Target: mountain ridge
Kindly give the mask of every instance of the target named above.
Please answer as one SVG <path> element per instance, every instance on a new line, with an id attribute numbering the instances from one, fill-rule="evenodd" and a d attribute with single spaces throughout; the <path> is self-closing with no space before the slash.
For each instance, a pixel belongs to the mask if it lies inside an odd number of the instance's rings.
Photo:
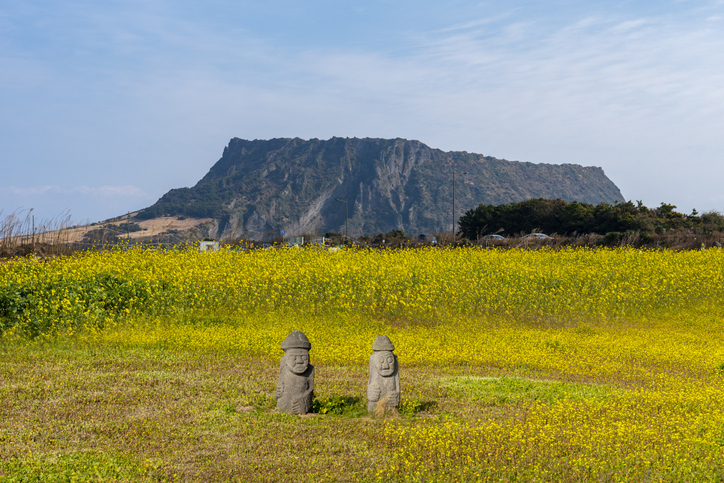
<path id="1" fill-rule="evenodd" d="M 241 237 L 258 239 L 269 233 L 284 230 L 287 234 L 336 232 L 345 231 L 345 205 L 336 199 L 347 199 L 350 235 L 372 234 L 398 229 L 408 233 L 450 230 L 452 225 L 452 172 L 456 173 L 456 217 L 480 204 L 504 204 L 532 198 L 553 198 L 590 203 L 624 201 L 621 192 L 599 167 L 585 167 L 573 164 L 539 164 L 508 160 L 462 151 L 445 152 L 415 140 L 367 138 L 333 138 L 328 140 L 291 138 L 260 140 L 231 139 L 220 158 L 193 188 L 172 189 L 154 204 L 136 215 L 141 219 L 162 216 L 185 216 L 215 219 L 210 236 L 229 238 Z"/>

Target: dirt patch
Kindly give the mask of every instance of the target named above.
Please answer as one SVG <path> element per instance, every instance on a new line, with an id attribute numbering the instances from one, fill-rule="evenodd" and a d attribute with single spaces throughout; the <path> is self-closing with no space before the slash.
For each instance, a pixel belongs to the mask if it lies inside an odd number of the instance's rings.
<path id="1" fill-rule="evenodd" d="M 132 232 L 128 234 L 130 239 L 143 238 L 153 236 L 172 230 L 176 230 L 182 232 L 195 228 L 200 228 L 210 223 L 213 219 L 209 218 L 188 218 L 181 220 L 176 217 L 161 217 L 137 222 L 141 229 L 141 231 Z"/>
<path id="2" fill-rule="evenodd" d="M 202 228 L 212 222 L 212 218 L 186 218 L 181 220 L 176 217 L 161 217 L 142 221 L 130 220 L 130 222 L 138 224 L 141 229 L 137 231 L 132 231 L 125 233 L 119 225 L 128 221 L 125 217 L 111 221 L 102 222 L 91 225 L 87 225 L 46 232 L 35 236 L 40 241 L 51 240 L 56 243 L 74 243 L 81 242 L 90 231 L 106 229 L 119 231 L 118 238 L 127 238 L 134 240 L 149 238 L 171 231 L 182 233 L 198 228 Z"/>

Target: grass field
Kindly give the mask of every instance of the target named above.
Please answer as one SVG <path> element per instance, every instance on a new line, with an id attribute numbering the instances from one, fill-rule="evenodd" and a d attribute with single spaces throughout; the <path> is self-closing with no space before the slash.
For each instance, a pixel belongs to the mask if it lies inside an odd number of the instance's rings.
<path id="1" fill-rule="evenodd" d="M 552 250 L 427 249 L 400 251 L 353 251 L 281 250 L 205 253 L 133 249 L 50 260 L 16 259 L 0 265 L 0 481 L 724 481 L 724 251 Z M 311 362 L 316 366 L 315 413 L 301 417 L 276 413 L 274 395 L 282 340 L 293 328 L 303 330 L 312 343 Z M 391 337 L 401 364 L 402 401 L 399 418 L 375 419 L 365 413 L 366 362 L 377 334 Z"/>

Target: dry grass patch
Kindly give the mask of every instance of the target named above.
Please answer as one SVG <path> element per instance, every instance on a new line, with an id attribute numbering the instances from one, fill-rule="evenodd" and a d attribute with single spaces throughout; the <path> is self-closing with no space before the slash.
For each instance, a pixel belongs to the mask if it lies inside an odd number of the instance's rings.
<path id="1" fill-rule="evenodd" d="M 1 345 L 0 381 L 0 418 L 4 421 L 0 438 L 0 479 L 32 477 L 43 473 L 60 482 L 75 470 L 81 481 L 143 480 L 164 481 L 274 481 L 293 480 L 302 476 L 310 481 L 369 481 L 390 450 L 384 441 L 383 422 L 367 417 L 362 409 L 366 375 L 361 368 L 318 365 L 317 402 L 337 401 L 336 412 L 298 417 L 275 413 L 273 396 L 279 361 L 234 355 L 184 351 L 164 351 L 113 346 L 90 347 L 70 340 L 56 345 Z M 412 374 L 409 391 L 424 393 L 425 388 L 415 383 Z M 99 468 L 100 479 L 92 468 Z"/>

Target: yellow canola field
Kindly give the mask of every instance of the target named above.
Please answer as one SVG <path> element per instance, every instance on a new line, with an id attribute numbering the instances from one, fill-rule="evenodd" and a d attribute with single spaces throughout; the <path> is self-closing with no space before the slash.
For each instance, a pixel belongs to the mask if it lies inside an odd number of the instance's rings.
<path id="1" fill-rule="evenodd" d="M 431 422 L 413 426 L 389 423 L 386 435 L 396 450 L 392 462 L 377 473 L 378 481 L 625 481 L 721 482 L 724 466 L 724 432 L 724 415 L 720 402 L 724 392 L 720 389 L 702 396 L 700 404 L 685 396 L 675 402 L 654 392 L 615 396 L 602 401 L 560 401 L 550 404 L 535 404 L 519 417 L 503 421 L 481 420 L 472 423 L 455 421 Z"/>
<path id="2" fill-rule="evenodd" d="M 292 312 L 303 314 L 356 314 L 379 319 L 434 323 L 461 316 L 495 315 L 513 316 L 530 315 L 596 320 L 623 317 L 659 318 L 674 311 L 721 302 L 724 273 L 722 251 L 710 250 L 686 252 L 594 249 L 534 250 L 430 249 L 394 251 L 343 250 L 333 254 L 322 250 L 262 250 L 249 252 L 226 250 L 210 254 L 193 251 L 154 251 L 137 248 L 126 251 L 87 253 L 81 255 L 42 262 L 31 259 L 19 259 L 0 265 L 0 289 L 5 325 L 33 326 L 38 333 L 103 325 L 124 316 L 174 315 L 191 310 L 219 311 L 250 314 L 273 311 Z"/>
<path id="3" fill-rule="evenodd" d="M 20 258 L 0 266 L 0 327 L 6 338 L 26 334 L 39 338 L 78 332 L 136 345 L 229 351 L 242 354 L 278 357 L 280 341 L 293 329 L 302 329 L 315 344 L 315 361 L 337 364 L 366 364 L 371 339 L 384 332 L 395 340 L 401 360 L 412 365 L 438 364 L 491 365 L 497 367 L 534 367 L 540 370 L 633 381 L 651 377 L 648 366 L 708 372 L 724 361 L 721 338 L 724 303 L 724 251 L 644 251 L 632 249 L 498 250 L 494 249 L 348 250 L 337 252 L 292 249 L 203 253 L 192 251 L 155 251 L 136 248 L 125 251 L 90 253 L 42 262 Z"/>
<path id="4" fill-rule="evenodd" d="M 625 249 L 501 250 L 497 249 L 429 249 L 400 251 L 343 250 L 333 254 L 322 250 L 221 251 L 217 252 L 131 250 L 86 254 L 44 262 L 24 259 L 0 265 L 0 319 L 6 339 L 24 336 L 43 338 L 64 333 L 118 344 L 175 349 L 221 351 L 278 358 L 280 341 L 293 329 L 303 330 L 311 341 L 314 364 L 365 366 L 374 336 L 385 333 L 393 340 L 403 369 L 415 366 L 496 374 L 494 378 L 441 379 L 434 383 L 474 405 L 491 406 L 511 404 L 484 396 L 494 390 L 522 396 L 504 417 L 469 418 L 394 420 L 385 424 L 392 459 L 379 467 L 379 481 L 723 481 L 724 465 L 724 250 L 678 252 Z M 404 404 L 425 404 L 418 394 L 407 392 Z M 581 391 L 580 386 L 606 390 Z"/>

